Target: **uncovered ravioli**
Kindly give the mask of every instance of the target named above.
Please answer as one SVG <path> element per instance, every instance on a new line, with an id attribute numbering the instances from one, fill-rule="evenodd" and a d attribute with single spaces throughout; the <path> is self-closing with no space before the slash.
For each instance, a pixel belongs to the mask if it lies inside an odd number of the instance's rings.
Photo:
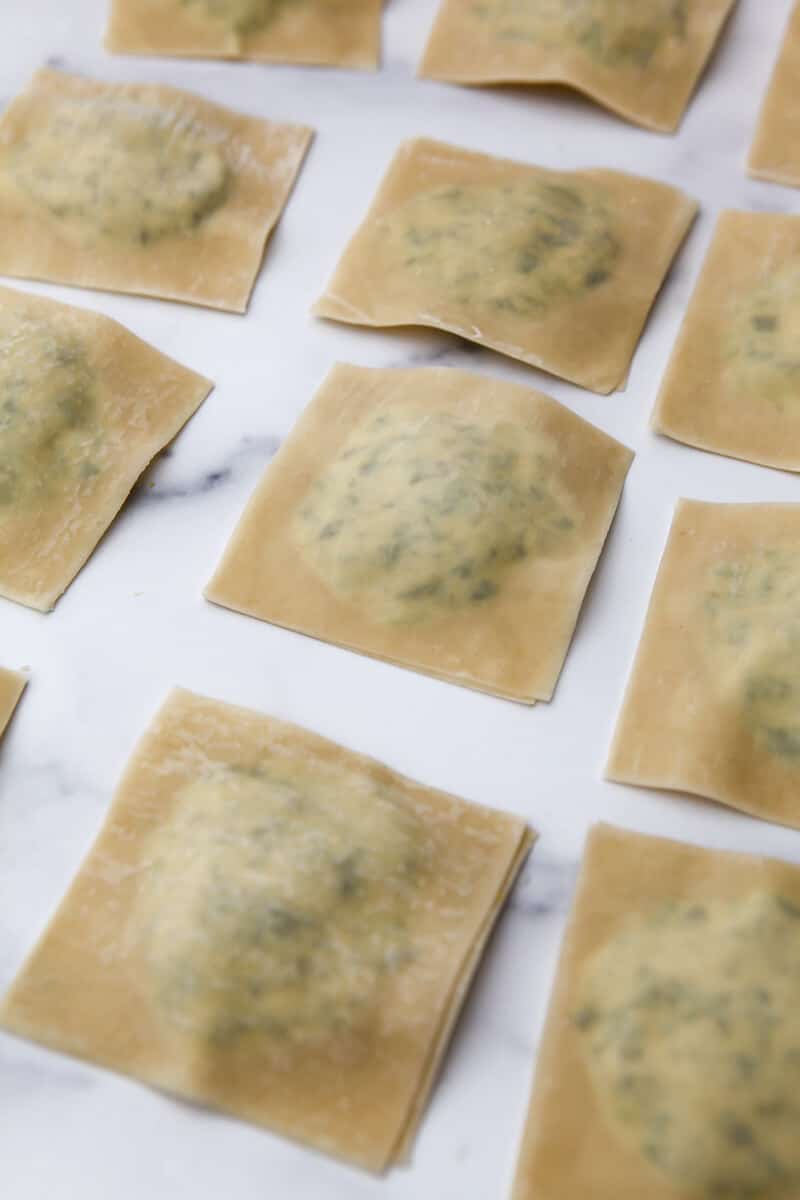
<path id="1" fill-rule="evenodd" d="M 261 1125 L 374 1171 L 384 1170 L 407 1152 L 450 1034 L 486 940 L 533 839 L 523 821 L 423 787 L 374 762 L 292 725 L 178 689 L 172 692 L 133 754 L 103 829 L 64 901 L 0 1007 L 0 1023 L 7 1030 Z"/>
<path id="2" fill-rule="evenodd" d="M 180 430 L 210 392 L 212 383 L 156 351 L 115 322 L 98 314 L 0 287 L 0 595 L 45 612 L 51 609 L 97 545 L 145 467 Z"/>
<path id="3" fill-rule="evenodd" d="M 0 116 L 0 272 L 9 275 L 166 298 L 238 312 L 245 311 L 269 235 L 285 205 L 312 135 L 307 128 L 246 117 L 174 88 L 150 85 L 101 83 L 43 69 Z"/>
<path id="4" fill-rule="evenodd" d="M 292 63 L 304 63 L 375 69 L 379 58 L 381 0 L 113 0 L 105 46 L 115 53 L 230 58 Z"/>
<path id="5" fill-rule="evenodd" d="M 27 682 L 26 676 L 20 672 L 0 667 L 0 736 L 3 733 L 10 720 Z"/>
<path id="6" fill-rule="evenodd" d="M 693 792 L 762 818 L 800 827 L 800 504 L 712 504 L 683 500 L 678 504 L 610 754 L 607 776 L 619 782 Z"/>
<path id="7" fill-rule="evenodd" d="M 371 207 L 345 251 L 324 295 L 313 309 L 318 315 L 354 324 L 378 326 L 425 325 L 443 329 L 600 392 L 610 392 L 624 382 L 647 315 L 696 212 L 696 204 L 674 187 L 604 169 L 559 173 L 425 139 L 415 139 L 401 145 Z"/>
<path id="8" fill-rule="evenodd" d="M 627 119 L 659 132 L 675 131 L 736 0 L 518 0 L 443 0 L 419 71 L 424 76 L 462 84 L 518 83 L 527 84 L 567 84 Z"/>
<path id="9" fill-rule="evenodd" d="M 800 1192 L 800 1146 L 796 1133 L 800 1115 L 800 869 L 774 860 L 707 850 L 600 825 L 591 832 L 550 1006 L 512 1200 L 573 1200 L 576 1195 L 611 1200 L 789 1200 Z"/>
<path id="10" fill-rule="evenodd" d="M 798 84 L 800 77 L 800 2 L 793 9 L 782 47 L 760 115 L 748 163 L 748 170 L 752 176 L 791 186 L 800 187 L 800 109 L 797 102 Z"/>
<path id="11" fill-rule="evenodd" d="M 521 386 L 444 368 L 388 370 L 335 366 L 258 486 L 205 593 L 210 600 L 265 620 L 457 683 L 526 702 L 552 697 L 583 599 L 605 541 L 633 453 L 546 396 Z"/>
<path id="12" fill-rule="evenodd" d="M 701 277 L 692 300 L 657 403 L 653 423 L 658 432 L 703 449 L 778 468 L 800 471 L 800 217 L 765 213 L 726 212 L 721 217 Z"/>

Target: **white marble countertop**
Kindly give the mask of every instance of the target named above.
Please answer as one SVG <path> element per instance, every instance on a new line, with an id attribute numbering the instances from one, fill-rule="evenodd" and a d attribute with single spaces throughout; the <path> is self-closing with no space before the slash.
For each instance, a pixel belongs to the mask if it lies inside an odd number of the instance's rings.
<path id="1" fill-rule="evenodd" d="M 413 73 L 434 14 L 433 0 L 390 0 L 385 20 L 385 62 L 380 74 L 107 56 L 101 48 L 106 0 L 5 0 L 0 6 L 0 104 L 8 100 L 44 62 L 105 79 L 169 82 L 255 114 L 313 124 L 318 134 L 244 318 L 148 300 L 29 284 L 18 285 L 109 314 L 167 353 L 216 380 L 216 390 L 168 453 L 156 464 L 53 614 L 44 616 L 0 600 L 0 663 L 31 669 L 31 684 L 0 751 L 0 988 L 5 987 L 55 907 L 99 827 L 127 755 L 172 683 L 301 723 L 431 785 L 525 815 L 542 835 L 483 963 L 420 1131 L 411 1166 L 376 1180 L 244 1124 L 182 1104 L 129 1080 L 0 1036 L 0 1187 L 6 1200 L 205 1200 L 211 1198 L 482 1200 L 507 1196 L 561 931 L 586 828 L 599 818 L 708 845 L 762 852 L 800 861 L 800 835 L 684 796 L 618 787 L 601 780 L 605 756 L 676 496 L 723 500 L 800 500 L 795 477 L 697 452 L 655 437 L 647 429 L 652 402 L 720 208 L 731 207 L 800 212 L 800 193 L 746 179 L 744 158 L 791 0 L 742 0 L 678 137 L 644 133 L 565 91 L 469 90 L 416 80 Z M 377 366 L 437 362 L 510 378 L 541 388 L 637 450 L 636 461 L 553 702 L 530 710 L 361 657 L 209 605 L 200 595 L 242 506 L 268 461 L 334 360 Z M 631 170 L 680 185 L 700 200 L 703 211 L 653 312 L 625 393 L 598 397 L 445 335 L 421 332 L 383 334 L 317 322 L 308 314 L 401 138 L 421 134 L 553 167 L 596 165 Z"/>

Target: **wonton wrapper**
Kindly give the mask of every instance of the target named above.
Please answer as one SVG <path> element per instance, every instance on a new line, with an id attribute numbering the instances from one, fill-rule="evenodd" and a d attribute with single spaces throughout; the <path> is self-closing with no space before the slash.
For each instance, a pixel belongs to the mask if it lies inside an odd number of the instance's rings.
<path id="1" fill-rule="evenodd" d="M 424 138 L 402 144 L 366 217 L 346 249 L 327 290 L 313 309 L 318 315 L 350 323 L 378 326 L 423 325 L 446 330 L 605 394 L 623 383 L 648 313 L 698 209 L 694 201 L 668 185 L 607 170 L 556 172 L 478 153 Z"/>
<path id="2" fill-rule="evenodd" d="M 800 186 L 800 2 L 794 8 L 761 112 L 748 163 L 748 172 L 752 176 L 791 186 Z"/>
<path id="3" fill-rule="evenodd" d="M 445 368 L 368 369 L 340 364 L 333 369 L 258 486 L 205 593 L 210 600 L 261 619 L 466 686 L 525 702 L 551 698 L 581 606 L 617 506 L 633 453 L 550 398 L 521 386 Z"/>
<path id="4" fill-rule="evenodd" d="M 27 683 L 27 677 L 19 672 L 0 667 L 0 734 L 1 736 L 8 724 Z"/>
<path id="5" fill-rule="evenodd" d="M 525 4 L 515 0 L 443 0 L 419 72 L 424 76 L 461 84 L 519 83 L 524 84 L 563 84 L 573 87 L 628 120 L 659 132 L 672 132 L 678 126 L 735 0 L 537 0 Z"/>
<path id="6" fill-rule="evenodd" d="M 724 1200 L 793 1200 L 800 1192 L 800 1100 L 800 868 L 778 861 L 704 849 L 599 825 L 590 834 L 545 1027 L 512 1200 Z"/>
<path id="7" fill-rule="evenodd" d="M 729 212 L 722 214 L 701 277 L 687 313 L 655 410 L 653 424 L 656 431 L 699 448 L 774 467 L 800 471 L 800 217 L 773 214 Z"/>
<path id="8" fill-rule="evenodd" d="M 214 57 L 375 69 L 379 61 L 381 0 L 113 0 L 105 46 L 114 53 L 131 54 Z"/>
<path id="9" fill-rule="evenodd" d="M 174 88 L 150 85 L 102 83 L 43 69 L 0 116 L 0 273 L 67 284 L 154 296 L 237 312 L 245 312 L 268 237 L 286 203 L 312 134 L 307 128 L 247 117 Z"/>
<path id="10" fill-rule="evenodd" d="M 207 396 L 213 384 L 154 349 L 109 318 L 39 297 L 0 287 L 0 595 L 42 611 L 49 611 L 91 554 L 147 465 L 174 437 Z"/>
<path id="11" fill-rule="evenodd" d="M 684 500 L 679 502 L 659 572 L 609 759 L 608 777 L 620 782 L 696 793 L 759 817 L 800 828 L 800 504 L 711 504 Z"/>
<path id="12" fill-rule="evenodd" d="M 172 693 L 139 744 L 120 784 L 105 826 L 59 910 L 0 1008 L 3 1028 L 269 1128 L 378 1172 L 404 1155 L 413 1136 L 452 1028 L 491 929 L 533 839 L 523 821 L 415 784 L 383 766 L 301 729 L 253 712 L 179 690 Z"/>

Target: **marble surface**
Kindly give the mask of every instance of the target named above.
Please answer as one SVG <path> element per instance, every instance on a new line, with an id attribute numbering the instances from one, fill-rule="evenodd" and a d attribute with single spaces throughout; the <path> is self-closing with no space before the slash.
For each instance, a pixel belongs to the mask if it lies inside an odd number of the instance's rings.
<path id="1" fill-rule="evenodd" d="M 484 960 L 421 1129 L 411 1165 L 379 1181 L 237 1122 L 192 1108 L 138 1084 L 0 1036 L 0 1158 L 3 1196 L 11 1200 L 204 1200 L 211 1197 L 481 1200 L 508 1194 L 548 992 L 586 828 L 598 819 L 707 844 L 800 859 L 800 835 L 689 798 L 615 786 L 602 780 L 604 758 L 677 495 L 727 500 L 800 500 L 796 478 L 677 446 L 648 432 L 651 405 L 720 207 L 800 212 L 800 193 L 746 179 L 743 161 L 790 5 L 788 0 L 742 0 L 678 137 L 642 132 L 565 91 L 465 90 L 413 78 L 434 10 L 433 0 L 390 0 L 385 21 L 385 61 L 379 74 L 105 56 L 101 46 L 106 0 L 6 0 L 0 7 L 0 103 L 15 93 L 43 62 L 107 79 L 170 82 L 255 114 L 310 123 L 319 132 L 291 203 L 271 244 L 247 318 L 157 302 L 29 284 L 19 285 L 107 313 L 158 347 L 217 381 L 217 389 L 167 454 L 154 466 L 54 613 L 46 617 L 0 600 L 0 663 L 30 669 L 31 683 L 0 751 L 0 988 L 7 984 L 50 915 L 99 827 L 127 755 L 168 688 L 175 683 L 296 721 L 437 787 L 525 815 L 542 835 Z M 539 386 L 637 451 L 621 510 L 593 584 L 553 703 L 530 709 L 472 693 L 247 619 L 205 603 L 200 594 L 252 487 L 334 360 L 377 366 L 439 362 Z M 421 332 L 384 334 L 318 322 L 308 314 L 401 138 L 419 133 L 553 167 L 596 165 L 632 170 L 682 186 L 701 201 L 702 213 L 653 312 L 625 393 L 597 397 L 444 335 Z"/>

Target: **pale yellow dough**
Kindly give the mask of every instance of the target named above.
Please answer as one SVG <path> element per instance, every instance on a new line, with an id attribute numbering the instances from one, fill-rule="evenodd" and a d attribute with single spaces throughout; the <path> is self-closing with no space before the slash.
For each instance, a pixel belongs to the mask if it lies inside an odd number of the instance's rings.
<path id="1" fill-rule="evenodd" d="M 416 1129 L 446 1044 L 487 938 L 534 838 L 522 820 L 423 787 L 374 762 L 301 729 L 251 711 L 178 690 L 172 692 L 133 754 L 100 835 L 54 918 L 0 1007 L 4 1029 L 274 1130 L 368 1169 L 379 1172 L 404 1156 Z"/>
<path id="2" fill-rule="evenodd" d="M 650 180 L 606 170 L 556 172 L 478 153 L 423 138 L 402 144 L 371 207 L 343 255 L 324 295 L 313 309 L 318 315 L 354 324 L 377 326 L 424 325 L 446 330 L 605 394 L 624 383 L 647 316 L 672 262 L 696 214 L 696 204 L 677 189 Z"/>
<path id="3" fill-rule="evenodd" d="M 607 765 L 608 778 L 626 783 L 691 792 L 769 820 L 800 827 L 800 504 L 711 504 L 684 500 L 678 504 Z"/>
<path id="4" fill-rule="evenodd" d="M 27 677 L 20 672 L 0 667 L 0 736 L 4 731 L 12 716 L 27 683 Z"/>
<path id="5" fill-rule="evenodd" d="M 778 861 L 702 849 L 600 825 L 590 833 L 543 1038 L 512 1200 L 643 1200 L 794 1200 L 800 1192 L 800 1100 L 800 868 Z"/>
<path id="6" fill-rule="evenodd" d="M 380 370 L 338 364 L 329 375 L 256 489 L 205 594 L 210 600 L 267 621 L 454 682 L 525 702 L 550 698 L 565 659 L 580 607 L 610 527 L 633 453 L 546 396 L 521 386 L 444 368 Z"/>
<path id="7" fill-rule="evenodd" d="M 105 45 L 114 53 L 240 59 L 372 69 L 378 66 L 380 47 L 381 0 L 112 0 Z"/>
<path id="8" fill-rule="evenodd" d="M 752 176 L 791 186 L 800 187 L 800 69 L 800 2 L 794 8 L 760 115 L 748 162 L 748 170 Z"/>
<path id="9" fill-rule="evenodd" d="M 443 0 L 420 67 L 420 75 L 461 84 L 564 84 L 576 89 L 630 121 L 662 133 L 676 130 L 736 0 Z"/>
<path id="10" fill-rule="evenodd" d="M 765 213 L 726 212 L 721 216 L 702 274 L 694 294 L 654 411 L 653 428 L 661 433 L 700 448 L 774 467 L 800 472 L 800 217 Z"/>
<path id="11" fill-rule="evenodd" d="M 156 351 L 115 322 L 98 314 L 0 287 L 0 595 L 43 611 L 49 611 L 91 554 L 147 465 L 175 436 L 212 389 L 212 383 Z"/>
<path id="12" fill-rule="evenodd" d="M 0 116 L 0 274 L 154 296 L 237 312 L 245 311 L 262 260 L 265 244 L 287 201 L 312 135 L 310 129 L 247 117 L 172 88 L 152 85 L 102 83 L 43 69 Z"/>

